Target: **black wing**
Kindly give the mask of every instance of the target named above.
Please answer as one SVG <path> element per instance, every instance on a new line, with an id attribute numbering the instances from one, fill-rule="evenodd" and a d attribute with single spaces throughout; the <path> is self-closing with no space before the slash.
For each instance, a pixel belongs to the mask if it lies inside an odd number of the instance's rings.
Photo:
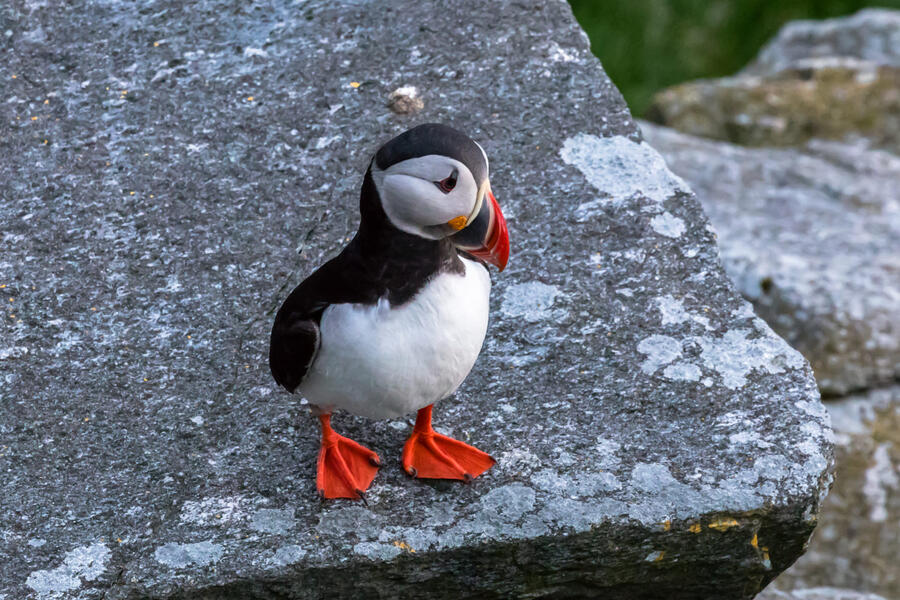
<path id="1" fill-rule="evenodd" d="M 313 362 L 320 345 L 319 325 L 316 319 L 306 319 L 292 315 L 277 321 L 273 327 L 270 341 L 269 362 L 271 371 L 277 383 L 292 393 L 302 381 Z"/>
<path id="2" fill-rule="evenodd" d="M 276 315 L 270 338 L 269 361 L 271 372 L 277 383 L 292 393 L 302 382 L 314 360 L 321 344 L 319 324 L 322 314 L 329 304 L 339 301 L 333 294 L 334 285 L 328 282 L 333 279 L 335 258 L 316 271 L 295 288 L 282 305 Z"/>
<path id="3" fill-rule="evenodd" d="M 346 249 L 340 255 L 327 262 L 295 288 L 277 312 L 270 339 L 269 360 L 271 372 L 277 383 L 292 393 L 302 382 L 314 360 L 321 344 L 319 324 L 323 313 L 329 305 L 340 303 L 367 303 L 376 301 L 380 292 L 377 287 L 368 281 L 371 277 L 362 272 L 360 261 L 354 260 L 353 249 Z"/>

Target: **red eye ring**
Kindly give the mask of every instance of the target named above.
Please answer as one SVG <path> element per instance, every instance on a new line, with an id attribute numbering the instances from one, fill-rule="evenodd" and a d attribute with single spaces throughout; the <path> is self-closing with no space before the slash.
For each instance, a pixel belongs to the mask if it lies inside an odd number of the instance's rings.
<path id="1" fill-rule="evenodd" d="M 456 175 L 453 174 L 438 182 L 434 182 L 437 187 L 444 193 L 449 193 L 455 188 L 457 181 Z"/>

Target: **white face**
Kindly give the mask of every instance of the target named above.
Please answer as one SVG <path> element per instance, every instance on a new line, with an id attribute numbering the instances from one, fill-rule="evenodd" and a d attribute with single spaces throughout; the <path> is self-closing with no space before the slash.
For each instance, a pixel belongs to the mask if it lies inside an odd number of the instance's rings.
<path id="1" fill-rule="evenodd" d="M 479 195 L 478 187 L 470 171 L 463 163 L 443 155 L 426 155 L 397 163 L 384 170 L 379 169 L 376 164 L 372 163 L 372 176 L 388 218 L 399 229 L 411 234 L 430 239 L 439 239 L 454 233 L 477 214 Z"/>

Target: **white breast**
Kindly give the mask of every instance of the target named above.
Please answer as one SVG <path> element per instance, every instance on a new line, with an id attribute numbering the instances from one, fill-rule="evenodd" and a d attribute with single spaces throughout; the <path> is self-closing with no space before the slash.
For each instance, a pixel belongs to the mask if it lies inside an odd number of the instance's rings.
<path id="1" fill-rule="evenodd" d="M 465 274 L 441 274 L 435 277 L 406 304 L 392 308 L 385 298 L 374 305 L 336 304 L 326 309 L 321 319 L 321 346 L 314 362 L 298 391 L 312 403 L 326 410 L 337 408 L 371 418 L 390 418 L 405 415 L 451 395 L 468 375 L 481 350 L 488 322 L 490 279 L 487 271 L 481 264 L 463 258 Z"/>

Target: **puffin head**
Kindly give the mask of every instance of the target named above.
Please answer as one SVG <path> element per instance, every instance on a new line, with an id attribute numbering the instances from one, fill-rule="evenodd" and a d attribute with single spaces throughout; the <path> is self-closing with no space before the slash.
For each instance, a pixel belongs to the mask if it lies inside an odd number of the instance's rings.
<path id="1" fill-rule="evenodd" d="M 409 234 L 432 240 L 448 239 L 459 248 L 498 267 L 502 271 L 508 261 L 509 241 L 505 220 L 498 204 L 491 191 L 486 154 L 479 144 L 461 132 L 442 124 L 423 124 L 408 130 L 384 144 L 375 154 L 370 167 L 370 172 L 386 217 L 394 227 Z"/>

